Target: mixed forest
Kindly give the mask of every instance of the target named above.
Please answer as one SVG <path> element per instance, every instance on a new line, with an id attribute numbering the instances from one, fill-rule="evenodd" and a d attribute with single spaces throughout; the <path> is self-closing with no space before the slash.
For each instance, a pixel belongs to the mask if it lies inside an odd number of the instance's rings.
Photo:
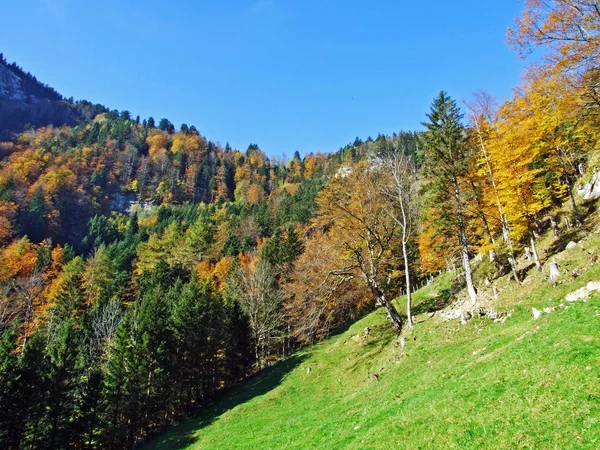
<path id="1" fill-rule="evenodd" d="M 391 326 L 398 331 L 413 326 L 410 294 L 414 286 L 446 269 L 458 270 L 473 309 L 479 300 L 471 266 L 475 256 L 490 261 L 488 280 L 510 273 L 517 284 L 523 280 L 515 262 L 523 254 L 541 269 L 537 240 L 544 231 L 579 226 L 587 209 L 575 190 L 598 166 L 600 87 L 600 9 L 590 0 L 526 0 L 525 10 L 509 31 L 509 41 L 519 53 L 543 52 L 544 58 L 529 68 L 511 98 L 499 104 L 483 90 L 460 102 L 443 91 L 433 100 L 421 130 L 355 141 L 332 154 L 295 154 L 290 158 L 271 158 L 254 143 L 242 151 L 211 141 L 193 126 L 146 118 L 84 102 L 69 101 L 1 57 L 0 64 L 36 93 L 66 104 L 75 113 L 66 125 L 24 126 L 0 144 L 0 440 L 1 448 L 130 448 L 193 411 L 201 409 L 242 380 L 377 307 L 385 308 Z M 400 314 L 391 300 L 406 293 L 408 315 Z"/>

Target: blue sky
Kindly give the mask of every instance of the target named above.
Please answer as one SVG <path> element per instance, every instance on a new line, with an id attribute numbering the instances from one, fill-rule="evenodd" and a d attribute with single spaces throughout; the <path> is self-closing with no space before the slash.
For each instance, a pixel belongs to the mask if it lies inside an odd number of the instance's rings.
<path id="1" fill-rule="evenodd" d="M 506 29 L 523 6 L 518 0 L 432 0 L 428 1 L 372 0 L 283 0 L 161 1 L 105 0 L 98 2 L 75 0 L 1 0 L 3 22 L 0 28 L 0 52 L 66 96 L 93 101 L 143 117 L 168 118 L 178 127 L 182 122 L 196 126 L 207 138 L 245 150 L 251 141 L 273 156 L 314 151 L 334 151 L 355 138 L 419 128 L 434 96 L 443 89 L 456 99 L 467 98 L 475 91 L 484 88 L 500 99 L 508 97 L 520 78 L 524 65 L 505 42 Z"/>

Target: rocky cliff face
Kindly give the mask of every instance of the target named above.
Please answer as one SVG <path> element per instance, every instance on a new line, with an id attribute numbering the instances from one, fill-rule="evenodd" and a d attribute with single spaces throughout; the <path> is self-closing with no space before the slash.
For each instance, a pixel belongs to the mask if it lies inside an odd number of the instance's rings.
<path id="1" fill-rule="evenodd" d="M 36 127 L 50 125 L 59 126 L 65 124 L 74 125 L 78 118 L 78 113 L 72 104 L 64 100 L 58 93 L 39 82 L 29 74 L 25 74 L 20 68 L 8 63 L 0 57 L 0 138 L 6 139 L 13 133 L 17 133 L 29 126 Z"/>

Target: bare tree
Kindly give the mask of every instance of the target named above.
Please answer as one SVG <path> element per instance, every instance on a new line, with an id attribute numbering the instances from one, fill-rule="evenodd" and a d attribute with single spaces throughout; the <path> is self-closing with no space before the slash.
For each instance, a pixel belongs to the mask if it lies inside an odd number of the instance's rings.
<path id="1" fill-rule="evenodd" d="M 11 324 L 18 313 L 18 308 L 14 297 L 10 295 L 12 288 L 10 284 L 5 284 L 0 287 L 0 330 L 4 329 Z"/>
<path id="2" fill-rule="evenodd" d="M 112 298 L 104 307 L 96 311 L 91 320 L 90 332 L 86 340 L 86 358 L 88 362 L 92 362 L 100 357 L 107 346 L 110 342 L 122 320 L 122 314 L 120 305 L 118 299 Z"/>
<path id="3" fill-rule="evenodd" d="M 255 348 L 255 357 L 260 368 L 264 367 L 265 359 L 273 347 L 283 339 L 285 326 L 285 313 L 283 307 L 283 294 L 278 285 L 275 268 L 262 260 L 257 262 L 255 266 L 247 269 L 239 267 L 229 279 L 227 284 L 230 292 L 240 303 L 250 320 Z"/>
<path id="4" fill-rule="evenodd" d="M 22 344 L 22 349 L 24 349 L 27 341 L 30 327 L 33 321 L 34 311 L 34 303 L 39 297 L 44 287 L 44 283 L 45 279 L 41 271 L 35 270 L 31 275 L 18 278 L 12 281 L 12 287 L 17 297 L 19 314 L 22 319 L 22 325 L 24 332 L 24 336 Z"/>
<path id="5" fill-rule="evenodd" d="M 418 195 L 418 182 L 411 157 L 405 153 L 404 149 L 398 149 L 398 151 L 387 154 L 384 159 L 383 166 L 390 175 L 390 182 L 383 187 L 385 195 L 394 202 L 393 208 L 386 208 L 386 210 L 400 228 L 405 277 L 407 301 L 407 322 L 409 327 L 413 328 L 411 292 L 411 281 L 408 251 L 408 245 L 411 239 L 417 231 L 416 226 L 418 219 L 417 199 Z"/>

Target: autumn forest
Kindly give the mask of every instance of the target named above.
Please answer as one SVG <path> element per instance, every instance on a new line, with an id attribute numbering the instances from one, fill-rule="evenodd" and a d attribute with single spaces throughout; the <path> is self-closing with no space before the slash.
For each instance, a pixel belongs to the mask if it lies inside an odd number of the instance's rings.
<path id="1" fill-rule="evenodd" d="M 600 10 L 589 0 L 527 0 L 523 13 L 508 32 L 509 44 L 522 55 L 539 48 L 545 57 L 530 65 L 510 99 L 500 103 L 483 89 L 465 101 L 443 91 L 433 99 L 421 129 L 356 140 L 332 154 L 311 153 L 283 159 L 269 156 L 254 143 L 241 150 L 209 140 L 194 126 L 176 126 L 167 119 L 144 118 L 84 101 L 67 100 L 18 66 L 0 57 L 0 80 L 19 79 L 27 98 L 6 100 L 3 111 L 21 111 L 0 123 L 3 139 L 0 150 L 0 448 L 131 448 L 178 420 L 208 405 L 235 385 L 378 307 L 386 309 L 390 327 L 399 332 L 413 327 L 411 292 L 441 272 L 454 270 L 472 308 L 478 306 L 478 283 L 470 268 L 475 257 L 491 262 L 487 280 L 509 273 L 516 285 L 524 280 L 515 260 L 525 254 L 539 270 L 542 266 L 538 240 L 541 234 L 580 226 L 589 208 L 575 191 L 599 165 Z M 392 300 L 404 294 L 407 314 L 399 312 Z"/>

